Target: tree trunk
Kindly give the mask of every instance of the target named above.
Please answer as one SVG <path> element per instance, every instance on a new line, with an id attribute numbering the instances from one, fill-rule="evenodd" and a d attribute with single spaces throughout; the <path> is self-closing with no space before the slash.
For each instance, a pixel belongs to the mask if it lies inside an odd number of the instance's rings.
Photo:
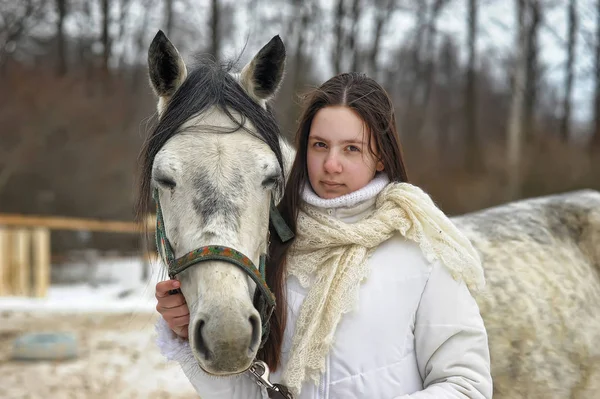
<path id="1" fill-rule="evenodd" d="M 427 14 L 427 3 L 423 1 L 418 3 L 416 19 L 416 23 L 415 42 L 411 50 L 412 58 L 409 63 L 410 67 L 408 72 L 412 78 L 407 91 L 406 98 L 406 107 L 403 119 L 413 132 L 416 124 L 412 121 L 418 121 L 418 116 L 414 115 L 421 110 L 415 110 L 416 104 L 420 103 L 419 98 L 420 90 L 422 87 L 424 77 L 422 67 L 423 62 L 422 57 L 423 39 L 425 35 L 425 31 Z"/>
<path id="2" fill-rule="evenodd" d="M 343 48 L 343 23 L 345 12 L 344 4 L 344 0 L 337 0 L 336 10 L 334 18 L 334 43 L 335 43 L 333 52 L 332 53 L 332 61 L 334 73 L 336 75 L 341 73 L 342 68 L 341 64 Z"/>
<path id="3" fill-rule="evenodd" d="M 294 60 L 295 60 L 295 66 L 293 70 L 293 76 L 292 80 L 294 93 L 297 90 L 301 83 L 302 78 L 301 77 L 304 72 L 304 58 L 305 36 L 304 32 L 306 32 L 310 18 L 311 11 L 311 5 L 307 0 L 296 2 L 297 11 L 300 18 L 300 22 L 296 34 L 296 44 Z"/>
<path id="4" fill-rule="evenodd" d="M 171 36 L 173 28 L 173 16 L 174 18 L 173 12 L 174 14 L 173 5 L 173 0 L 166 0 L 164 1 L 165 11 L 164 9 L 165 17 L 165 28 L 166 32 L 165 32 L 167 36 Z"/>
<path id="5" fill-rule="evenodd" d="M 537 105 L 537 99 L 539 76 L 539 67 L 538 62 L 539 56 L 539 28 L 541 24 L 541 6 L 539 0 L 530 0 L 525 2 L 526 6 L 525 13 L 525 17 L 527 33 L 527 60 L 525 90 L 525 100 L 523 120 L 523 132 L 525 139 L 529 141 L 534 136 L 535 130 L 535 116 Z"/>
<path id="6" fill-rule="evenodd" d="M 77 38 L 77 49 L 78 59 L 76 65 L 80 68 L 85 71 L 86 82 L 90 82 L 93 78 L 93 67 L 90 56 L 91 50 L 90 51 L 91 41 L 89 35 L 80 34 Z M 92 4 L 88 2 L 82 3 L 82 15 L 78 24 L 78 28 L 83 30 L 85 26 L 91 26 L 91 12 Z"/>
<path id="7" fill-rule="evenodd" d="M 351 22 L 352 22 L 350 34 L 348 38 L 348 44 L 349 52 L 351 56 L 351 60 L 350 71 L 355 72 L 359 72 L 359 65 L 361 57 L 359 48 L 357 44 L 358 34 L 358 24 L 360 16 L 360 0 L 353 0 L 351 14 Z"/>
<path id="8" fill-rule="evenodd" d="M 456 112 L 456 108 L 454 99 L 456 91 L 459 87 L 458 83 L 460 71 L 457 56 L 458 51 L 450 35 L 446 35 L 440 51 L 439 62 L 439 75 L 442 79 L 441 89 L 439 94 L 434 98 L 437 104 L 436 113 L 438 123 L 437 127 L 438 145 L 437 153 L 444 163 L 450 161 L 450 155 L 454 153 L 454 148 L 452 148 L 451 136 L 454 129 L 454 116 Z"/>
<path id="9" fill-rule="evenodd" d="M 111 46 L 109 32 L 110 18 L 109 11 L 110 13 L 109 0 L 101 0 L 102 16 L 102 34 L 101 41 L 103 46 L 102 65 L 102 70 L 105 76 L 109 76 L 109 63 L 111 51 Z"/>
<path id="10" fill-rule="evenodd" d="M 435 45 L 437 33 L 437 20 L 443 8 L 448 2 L 447 0 L 436 0 L 432 8 L 426 32 L 427 32 L 426 41 L 426 52 L 428 61 L 425 67 L 425 84 L 421 106 L 423 109 L 423 114 L 426 115 L 430 100 L 430 96 L 435 82 Z"/>
<path id="11" fill-rule="evenodd" d="M 595 54 L 595 91 L 594 118 L 595 124 L 594 133 L 592 137 L 592 148 L 600 150 L 600 0 L 598 0 L 596 6 L 596 31 Z"/>
<path id="12" fill-rule="evenodd" d="M 376 17 L 374 27 L 374 32 L 373 43 L 369 54 L 367 71 L 372 78 L 378 79 L 377 75 L 378 71 L 377 60 L 379 52 L 382 33 L 389 22 L 395 4 L 394 0 L 386 0 L 382 5 L 381 1 L 376 3 Z"/>
<path id="13" fill-rule="evenodd" d="M 290 85 L 292 93 L 297 93 L 300 87 L 302 87 L 306 81 L 306 68 L 307 64 L 305 56 L 306 37 L 305 33 L 309 28 L 311 17 L 314 13 L 312 8 L 318 6 L 311 0 L 293 0 L 294 14 L 296 17 L 293 22 L 293 28 L 296 41 L 293 59 L 294 64 L 291 68 Z M 285 131 L 293 131 L 295 128 L 293 121 L 297 119 L 299 111 L 294 101 L 290 101 L 284 108 L 285 112 L 289 120 L 286 119 L 285 126 Z"/>
<path id="14" fill-rule="evenodd" d="M 119 10 L 118 27 L 117 42 L 122 42 L 125 34 L 125 25 L 126 19 L 129 13 L 129 8 L 131 4 L 131 0 L 120 0 Z M 122 51 L 118 60 L 117 66 L 116 67 L 120 76 L 125 76 L 127 73 L 127 67 L 125 67 L 126 57 L 129 55 L 128 52 Z"/>
<path id="15" fill-rule="evenodd" d="M 141 23 L 135 32 L 133 32 L 134 36 L 134 43 L 135 59 L 141 59 L 146 50 L 146 43 L 145 39 L 150 20 L 150 8 L 149 0 L 142 0 L 143 16 L 141 20 Z M 140 88 L 142 69 L 140 68 L 134 68 L 131 77 L 131 87 L 133 92 L 137 92 Z"/>
<path id="16" fill-rule="evenodd" d="M 64 76 L 67 72 L 66 47 L 66 43 L 64 31 L 64 20 L 66 16 L 67 11 L 67 7 L 66 0 L 56 0 L 56 4 L 58 17 L 56 23 L 57 35 L 56 33 L 57 51 L 57 58 L 58 56 L 57 65 L 57 76 Z"/>
<path id="17" fill-rule="evenodd" d="M 423 53 L 426 61 L 421 60 L 421 67 L 419 72 L 422 88 L 421 99 L 417 103 L 419 107 L 419 112 L 415 113 L 414 120 L 415 121 L 413 129 L 415 132 L 419 132 L 419 136 L 423 138 L 428 138 L 425 131 L 428 125 L 430 118 L 430 101 L 431 93 L 435 84 L 436 70 L 435 53 L 436 55 L 435 47 L 437 32 L 437 21 L 439 14 L 443 8 L 448 2 L 447 0 L 435 0 L 432 6 L 430 15 L 427 19 L 427 26 L 425 30 L 425 48 Z"/>
<path id="18" fill-rule="evenodd" d="M 220 58 L 220 49 L 221 45 L 220 40 L 220 13 L 219 4 L 218 0 L 211 0 L 212 7 L 211 26 L 212 39 L 211 42 L 211 48 L 210 52 L 213 56 L 216 62 L 219 62 Z"/>
<path id="19" fill-rule="evenodd" d="M 476 62 L 477 51 L 476 51 L 478 15 L 478 7 L 477 0 L 468 0 L 467 28 L 468 34 L 467 43 L 468 41 L 468 60 L 466 76 L 465 98 L 464 103 L 466 135 L 465 145 L 466 157 L 466 166 L 469 171 L 476 171 L 481 165 L 480 149 L 477 131 L 477 118 L 476 79 Z"/>
<path id="20" fill-rule="evenodd" d="M 574 73 L 575 52 L 576 44 L 576 36 L 578 22 L 577 13 L 577 0 L 570 0 L 568 11 L 568 34 L 567 55 L 567 59 L 565 75 L 565 94 L 563 102 L 563 114 L 561 122 L 560 131 L 561 139 L 566 143 L 569 139 L 570 133 L 571 105 L 571 101 Z"/>
<path id="21" fill-rule="evenodd" d="M 525 89 L 527 74 L 527 64 L 528 46 L 526 22 L 526 10 L 518 6 L 517 9 L 517 22 L 516 59 L 514 73 L 507 137 L 507 144 L 508 200 L 512 200 L 520 198 L 521 192 L 521 160 L 523 129 L 523 120 L 525 101 Z M 519 4 L 523 0 L 517 0 Z"/>

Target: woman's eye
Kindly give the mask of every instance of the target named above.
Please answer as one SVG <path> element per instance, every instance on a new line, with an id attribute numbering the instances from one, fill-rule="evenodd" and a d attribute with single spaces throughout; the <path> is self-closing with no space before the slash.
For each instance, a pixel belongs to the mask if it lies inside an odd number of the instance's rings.
<path id="1" fill-rule="evenodd" d="M 353 145 L 349 145 L 347 148 L 348 151 L 353 152 L 360 152 L 360 149 L 357 147 Z"/>
<path id="2" fill-rule="evenodd" d="M 313 145 L 314 147 L 319 148 L 326 148 L 326 144 L 322 142 L 315 142 Z"/>

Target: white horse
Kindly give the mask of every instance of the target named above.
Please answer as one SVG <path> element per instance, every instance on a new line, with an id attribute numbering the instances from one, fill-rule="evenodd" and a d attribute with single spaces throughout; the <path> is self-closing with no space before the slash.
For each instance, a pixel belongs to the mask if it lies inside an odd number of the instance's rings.
<path id="1" fill-rule="evenodd" d="M 242 251 L 255 266 L 267 249 L 270 200 L 280 194 L 293 152 L 280 135 L 266 102 L 274 95 L 282 79 L 285 60 L 285 50 L 279 38 L 275 36 L 238 75 L 202 64 L 188 75 L 179 53 L 163 34 L 159 32 L 148 51 L 151 84 L 158 97 L 159 122 L 143 152 L 143 172 L 139 209 L 146 209 L 153 189 L 163 212 L 165 241 L 172 247 L 173 258 L 182 257 L 205 245 L 220 244 Z M 477 298 L 489 334 L 495 397 L 510 399 L 593 398 L 600 393 L 600 192 L 585 191 L 538 199 L 526 200 L 455 218 L 454 222 L 466 233 L 481 254 L 487 278 L 487 290 Z M 190 308 L 189 334 L 192 351 L 201 368 L 216 375 L 233 374 L 246 369 L 255 357 L 262 333 L 260 316 L 253 302 L 257 282 L 236 265 L 216 260 L 206 260 L 203 265 L 188 268 L 179 274 L 183 293 Z M 163 254 L 168 251 L 163 243 L 158 242 Z"/>

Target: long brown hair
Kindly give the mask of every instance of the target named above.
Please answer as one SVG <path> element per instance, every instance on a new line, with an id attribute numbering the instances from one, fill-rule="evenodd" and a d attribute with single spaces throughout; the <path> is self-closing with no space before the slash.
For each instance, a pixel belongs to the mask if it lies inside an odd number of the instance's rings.
<path id="1" fill-rule="evenodd" d="M 355 73 L 343 73 L 332 78 L 308 94 L 303 101 L 305 105 L 295 137 L 297 153 L 285 189 L 284 195 L 278 207 L 287 224 L 293 232 L 297 232 L 297 218 L 302 192 L 308 180 L 307 165 L 307 151 L 309 134 L 313 119 L 319 110 L 331 106 L 346 106 L 358 114 L 366 125 L 370 143 L 374 142 L 378 158 L 383 162 L 384 171 L 392 182 L 408 182 L 407 175 L 396 125 L 393 105 L 387 93 L 377 82 L 363 74 Z M 276 370 L 280 364 L 281 347 L 286 324 L 287 302 L 285 297 L 286 257 L 293 240 L 283 244 L 271 226 L 271 242 L 267 267 L 267 281 L 277 299 L 277 307 L 272 318 L 269 339 L 259 353 L 259 357 L 267 363 L 272 370 Z"/>

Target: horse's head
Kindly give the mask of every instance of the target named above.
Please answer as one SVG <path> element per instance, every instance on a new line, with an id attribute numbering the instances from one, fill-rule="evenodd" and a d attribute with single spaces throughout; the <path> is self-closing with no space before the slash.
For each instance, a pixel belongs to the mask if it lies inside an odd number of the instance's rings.
<path id="1" fill-rule="evenodd" d="M 270 200 L 274 196 L 280 196 L 284 183 L 284 169 L 288 148 L 280 135 L 274 116 L 267 108 L 267 102 L 275 93 L 282 79 L 285 61 L 285 48 L 279 37 L 273 37 L 238 74 L 231 74 L 223 68 L 210 63 L 201 63 L 189 72 L 176 49 L 163 33 L 159 31 L 150 46 L 148 55 L 150 83 L 158 98 L 159 120 L 143 151 L 143 176 L 141 196 L 157 195 L 164 219 L 164 231 L 176 259 L 207 244 L 233 248 L 247 256 L 255 265 L 259 265 L 259 257 L 267 251 Z M 190 310 L 189 339 L 193 352 L 203 370 L 218 375 L 238 373 L 246 369 L 255 357 L 261 340 L 261 320 L 253 302 L 255 284 L 242 269 L 224 261 L 210 260 L 188 268 L 177 275 Z"/>

